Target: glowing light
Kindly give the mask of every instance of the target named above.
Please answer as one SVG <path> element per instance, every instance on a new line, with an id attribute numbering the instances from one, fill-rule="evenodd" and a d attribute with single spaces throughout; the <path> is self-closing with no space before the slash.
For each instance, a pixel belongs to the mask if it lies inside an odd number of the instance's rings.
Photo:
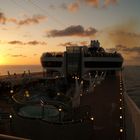
<path id="1" fill-rule="evenodd" d="M 61 95 L 59 94 L 61 93 L 57 93 L 57 96 Z"/>
<path id="2" fill-rule="evenodd" d="M 121 134 L 123 131 L 123 129 L 120 129 Z"/>
<path id="3" fill-rule="evenodd" d="M 12 90 L 10 90 L 11 95 L 13 93 L 15 92 Z"/>
<path id="4" fill-rule="evenodd" d="M 122 95 L 122 92 L 119 93 Z"/>
<path id="5" fill-rule="evenodd" d="M 94 118 L 93 117 L 90 118 L 93 122 Z"/>
<path id="6" fill-rule="evenodd" d="M 123 99 L 120 99 L 120 103 L 122 100 Z"/>
<path id="7" fill-rule="evenodd" d="M 9 115 L 10 120 L 12 117 L 12 115 Z"/>
<path id="8" fill-rule="evenodd" d="M 25 96 L 28 97 L 30 96 L 29 91 L 25 91 Z"/>
<path id="9" fill-rule="evenodd" d="M 79 95 L 82 97 L 82 94 Z"/>
<path id="10" fill-rule="evenodd" d="M 120 119 L 122 119 L 122 116 L 120 116 Z"/>
<path id="11" fill-rule="evenodd" d="M 122 107 L 120 107 L 120 110 L 122 110 Z"/>
<path id="12" fill-rule="evenodd" d="M 62 108 L 59 108 L 58 111 L 61 112 L 62 110 Z"/>

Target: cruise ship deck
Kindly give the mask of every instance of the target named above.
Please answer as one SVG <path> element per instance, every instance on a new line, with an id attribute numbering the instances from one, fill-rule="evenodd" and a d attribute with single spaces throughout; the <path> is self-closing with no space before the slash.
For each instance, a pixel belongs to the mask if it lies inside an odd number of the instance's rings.
<path id="1" fill-rule="evenodd" d="M 84 105 L 89 105 L 91 106 L 91 110 L 94 118 L 93 135 L 93 140 L 101 140 L 105 139 L 110 140 L 115 140 L 124 139 L 124 135 L 122 135 L 120 131 L 121 127 L 121 122 L 123 126 L 123 121 L 120 120 L 123 119 L 119 117 L 121 116 L 123 117 L 120 110 L 121 104 L 121 97 L 120 93 L 122 93 L 121 89 L 120 88 L 120 76 L 108 76 L 100 85 L 96 85 L 93 92 L 92 92 L 88 95 L 83 95 L 81 99 L 81 104 Z"/>
<path id="2" fill-rule="evenodd" d="M 72 140 L 78 139 L 81 140 L 101 140 L 105 139 L 110 140 L 124 140 L 125 138 L 124 127 L 124 111 L 122 106 L 123 104 L 123 94 L 122 89 L 123 89 L 120 75 L 108 75 L 100 84 L 96 84 L 92 90 L 86 94 L 86 93 L 81 96 L 80 99 L 80 106 L 89 106 L 90 108 L 90 116 L 92 121 L 87 125 L 84 121 L 82 121 L 77 124 L 72 124 L 70 127 L 70 124 L 49 124 L 46 122 L 41 122 L 40 124 L 39 120 L 24 118 L 13 114 L 12 126 L 12 130 L 14 135 L 31 139 L 42 139 L 61 140 L 65 140 L 63 139 Z M 53 133 L 57 133 L 54 136 Z"/>

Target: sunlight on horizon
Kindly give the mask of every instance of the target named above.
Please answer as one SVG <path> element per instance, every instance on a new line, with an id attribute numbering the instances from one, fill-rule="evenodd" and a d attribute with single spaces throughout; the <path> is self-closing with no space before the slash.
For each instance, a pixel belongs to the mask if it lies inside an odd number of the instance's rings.
<path id="1" fill-rule="evenodd" d="M 0 56 L 0 65 L 3 65 L 7 64 L 6 59 L 2 56 Z"/>

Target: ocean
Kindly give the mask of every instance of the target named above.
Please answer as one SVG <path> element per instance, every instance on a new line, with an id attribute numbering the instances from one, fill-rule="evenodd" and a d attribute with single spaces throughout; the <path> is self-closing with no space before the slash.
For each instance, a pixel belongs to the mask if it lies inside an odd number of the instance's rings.
<path id="1" fill-rule="evenodd" d="M 41 65 L 0 65 L 0 75 L 7 75 L 9 70 L 10 74 L 15 74 L 13 73 L 20 74 L 24 73 L 24 71 L 28 73 L 29 69 L 31 73 L 34 72 L 41 72 L 42 70 L 42 69 Z"/>
<path id="2" fill-rule="evenodd" d="M 124 80 L 127 94 L 130 96 L 140 109 L 140 66 L 127 66 L 125 67 L 124 68 Z"/>
<path id="3" fill-rule="evenodd" d="M 139 108 L 140 108 L 140 66 L 125 66 L 124 69 L 123 74 L 124 72 L 124 80 L 127 94 L 132 98 Z M 17 73 L 17 74 L 25 72 L 23 71 L 28 72 L 29 69 L 31 73 L 32 72 L 41 72 L 42 70 L 42 69 L 41 65 L 26 65 L 22 66 L 16 65 L 7 65 L 3 66 L 0 66 L 0 75 L 7 75 L 8 70 L 11 74 Z"/>

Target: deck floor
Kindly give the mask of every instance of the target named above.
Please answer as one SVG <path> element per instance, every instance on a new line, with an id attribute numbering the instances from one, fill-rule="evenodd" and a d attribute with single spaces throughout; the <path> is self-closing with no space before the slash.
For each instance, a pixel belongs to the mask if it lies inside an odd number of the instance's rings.
<path id="1" fill-rule="evenodd" d="M 119 129 L 120 123 L 120 109 L 119 111 L 120 104 L 119 97 L 120 90 L 120 86 L 119 84 L 120 80 L 119 76 L 115 77 L 116 76 L 112 77 L 113 76 L 109 77 L 104 81 L 101 84 L 97 85 L 91 93 L 87 95 L 83 95 L 81 99 L 81 105 L 90 105 L 91 107 L 91 111 L 93 115 L 94 119 L 93 139 L 94 140 L 118 140 L 120 131 L 119 133 L 120 127 Z"/>
<path id="2" fill-rule="evenodd" d="M 92 138 L 89 140 L 118 140 L 120 136 L 120 113 L 120 109 L 119 111 L 120 105 L 120 100 L 119 102 L 120 96 L 120 77 L 118 76 L 109 76 L 111 77 L 107 77 L 101 84 L 97 85 L 96 86 L 92 92 L 88 94 L 84 94 L 81 98 L 81 106 L 88 105 L 91 107 L 91 113 L 93 116 L 94 117 L 93 130 Z M 2 107 L 2 104 L 5 104 L 1 102 L 0 106 Z M 5 128 L 6 131 L 9 130 Z M 7 134 L 9 132 L 4 132 Z"/>

